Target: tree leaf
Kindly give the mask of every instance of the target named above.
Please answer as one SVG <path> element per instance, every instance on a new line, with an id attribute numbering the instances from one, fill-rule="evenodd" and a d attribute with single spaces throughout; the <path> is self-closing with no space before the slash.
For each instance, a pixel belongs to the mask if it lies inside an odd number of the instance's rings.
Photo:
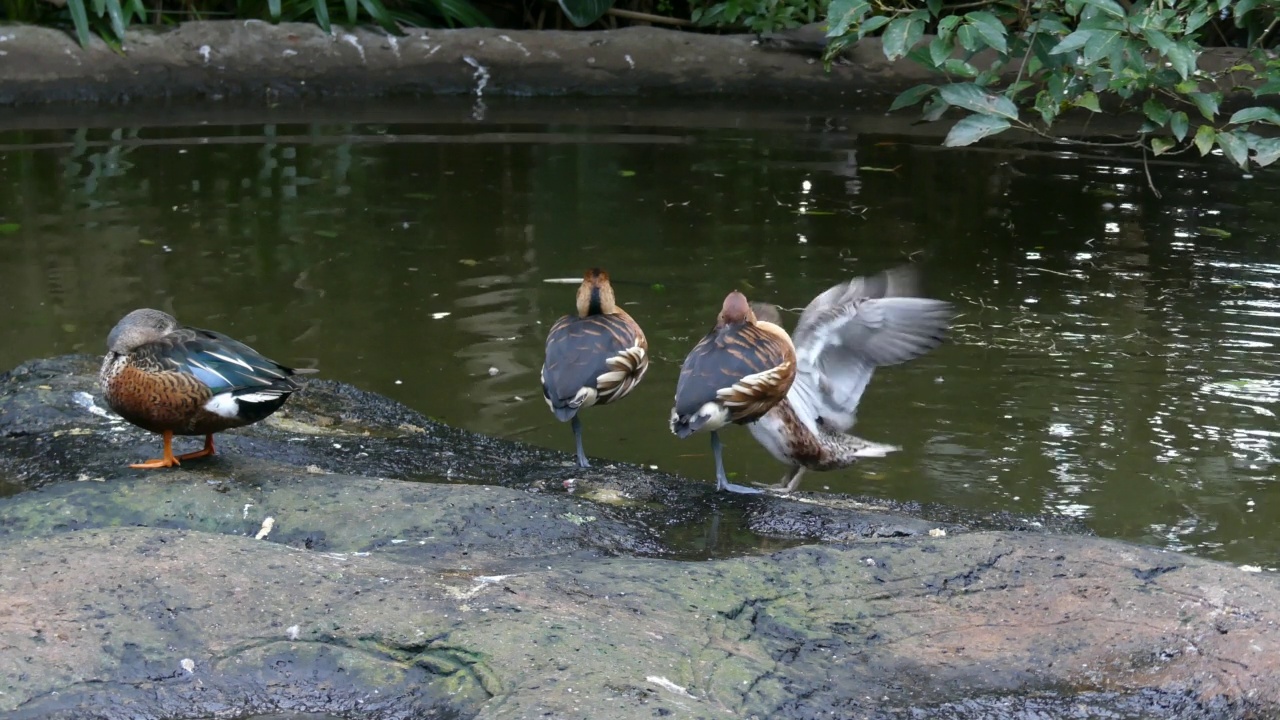
<path id="1" fill-rule="evenodd" d="M 1280 159 L 1280 138 L 1261 138 L 1255 142 L 1255 154 L 1253 158 L 1254 162 L 1260 166 L 1266 166 Z"/>
<path id="2" fill-rule="evenodd" d="M 926 84 L 922 84 L 911 88 L 899 94 L 894 100 L 890 106 L 889 110 L 890 112 L 907 107 L 913 106 L 932 94 L 936 88 L 932 85 Z"/>
<path id="3" fill-rule="evenodd" d="M 1093 36 L 1096 31 L 1087 29 L 1078 29 L 1067 36 L 1051 49 L 1049 51 L 1050 55 L 1062 54 L 1075 51 L 1083 47 Z"/>
<path id="4" fill-rule="evenodd" d="M 891 18 L 887 16 L 875 16 L 858 25 L 858 34 L 859 38 L 864 37 L 873 33 L 889 23 Z"/>
<path id="5" fill-rule="evenodd" d="M 1201 6 L 1195 10 L 1187 17 L 1183 32 L 1187 35 L 1191 35 L 1210 20 L 1210 16 L 1205 7 Z"/>
<path id="6" fill-rule="evenodd" d="M 348 25 L 355 25 L 358 17 L 358 4 L 357 0 L 344 0 L 344 4 L 346 9 Z"/>
<path id="7" fill-rule="evenodd" d="M 613 5 L 613 0 L 557 0 L 565 15 L 573 25 L 580 28 L 591 25 L 601 18 Z"/>
<path id="8" fill-rule="evenodd" d="M 944 141 L 944 146 L 951 147 L 960 147 L 969 145 L 990 135 L 998 133 L 1010 128 L 1011 124 L 1005 119 L 988 115 L 970 115 L 956 123 L 949 132 Z"/>
<path id="9" fill-rule="evenodd" d="M 1018 119 L 1018 111 L 1016 105 L 1006 97 L 992 94 L 973 83 L 956 83 L 939 87 L 940 97 L 948 104 L 985 115 L 991 115 L 1014 120 Z"/>
<path id="10" fill-rule="evenodd" d="M 940 119 L 945 112 L 950 106 L 938 97 L 933 97 L 926 104 L 922 116 L 922 120 L 928 122 L 932 122 Z"/>
<path id="11" fill-rule="evenodd" d="M 1230 160 L 1242 169 L 1248 169 L 1248 144 L 1244 138 L 1234 132 L 1217 132 L 1216 136 L 1218 144 Z"/>
<path id="12" fill-rule="evenodd" d="M 272 20 L 278 22 L 281 16 L 281 0 L 268 0 L 268 11 Z"/>
<path id="13" fill-rule="evenodd" d="M 1050 126 L 1061 110 L 1058 102 L 1054 98 L 1051 93 L 1042 90 L 1037 95 L 1035 103 L 1035 108 L 1040 114 L 1043 121 L 1046 126 Z"/>
<path id="14" fill-rule="evenodd" d="M 1172 46 L 1166 56 L 1169 60 L 1172 67 L 1183 79 L 1187 79 L 1196 69 L 1198 52 L 1184 44 L 1179 43 Z"/>
<path id="15" fill-rule="evenodd" d="M 1098 98 L 1096 94 L 1090 91 L 1083 94 L 1072 103 L 1076 106 L 1084 108 L 1096 112 L 1101 112 Z"/>
<path id="16" fill-rule="evenodd" d="M 1155 155 L 1160 155 L 1176 146 L 1176 142 L 1175 141 L 1165 137 L 1153 137 L 1151 140 L 1151 147 Z"/>
<path id="17" fill-rule="evenodd" d="M 977 32 L 985 42 L 987 46 L 1002 54 L 1007 54 L 1008 50 L 1007 41 L 1007 29 L 994 14 L 986 11 L 977 11 L 966 15 L 967 21 Z"/>
<path id="18" fill-rule="evenodd" d="M 1143 35 L 1151 46 L 1153 48 L 1163 55 L 1167 55 L 1168 53 L 1175 45 L 1174 41 L 1166 34 L 1158 30 L 1149 28 L 1143 30 Z"/>
<path id="19" fill-rule="evenodd" d="M 1108 56 L 1119 46 L 1121 37 L 1120 32 L 1115 30 L 1097 30 L 1092 32 L 1084 47 L 1083 59 L 1086 65 L 1097 63 L 1101 59 Z M 1118 64 L 1112 61 L 1113 68 Z"/>
<path id="20" fill-rule="evenodd" d="M 1258 0 L 1242 0 L 1233 3 L 1233 10 L 1235 23 L 1239 27 L 1244 26 L 1244 16 L 1257 5 Z"/>
<path id="21" fill-rule="evenodd" d="M 1082 0 L 1085 4 L 1090 5 L 1117 19 L 1124 18 L 1126 14 L 1124 8 L 1114 0 Z"/>
<path id="22" fill-rule="evenodd" d="M 946 73 L 963 77 L 974 78 L 979 74 L 977 69 L 969 63 L 958 58 L 951 58 L 943 63 L 942 68 Z"/>
<path id="23" fill-rule="evenodd" d="M 1261 121 L 1276 125 L 1280 125 L 1280 113 L 1273 108 L 1258 106 L 1241 109 L 1234 113 L 1228 121 L 1231 124 L 1243 124 Z"/>
<path id="24" fill-rule="evenodd" d="M 1170 128 L 1177 140 L 1181 142 L 1186 138 L 1189 128 L 1189 120 L 1187 114 L 1181 110 L 1173 113 L 1170 119 Z"/>
<path id="25" fill-rule="evenodd" d="M 1171 114 L 1170 110 L 1156 97 L 1150 97 L 1143 103 L 1143 109 L 1145 116 L 1158 126 L 1163 126 L 1170 121 Z"/>
<path id="26" fill-rule="evenodd" d="M 921 37 L 925 26 L 923 17 L 927 14 L 923 11 L 917 11 L 907 16 L 895 18 L 889 23 L 882 36 L 883 52 L 888 60 L 893 61 L 906 56 Z"/>
<path id="27" fill-rule="evenodd" d="M 827 19 L 828 29 L 826 36 L 830 38 L 838 37 L 848 33 L 849 28 L 861 22 L 870 10 L 870 3 L 866 0 L 832 0 L 829 7 Z"/>
<path id="28" fill-rule="evenodd" d="M 1217 113 L 1221 97 L 1218 93 L 1193 92 L 1188 94 L 1189 99 L 1195 104 L 1203 116 L 1210 121 L 1214 120 Z"/>
<path id="29" fill-rule="evenodd" d="M 958 15 L 949 15 L 939 21 L 937 27 L 938 35 L 944 37 L 953 35 L 956 27 L 960 22 L 962 18 Z"/>
<path id="30" fill-rule="evenodd" d="M 966 50 L 970 52 L 977 52 L 980 48 L 981 37 L 975 27 L 968 24 L 960 26 L 957 32 L 957 38 L 961 46 Z"/>
<path id="31" fill-rule="evenodd" d="M 938 35 L 929 43 L 929 52 L 932 65 L 936 67 L 941 66 L 951 55 L 954 49 L 954 38 Z"/>
<path id="32" fill-rule="evenodd" d="M 1216 131 L 1211 125 L 1201 125 L 1197 130 L 1194 139 L 1195 145 L 1203 157 L 1212 149 L 1216 136 Z"/>
<path id="33" fill-rule="evenodd" d="M 1258 97 L 1269 94 L 1280 94 L 1280 79 L 1277 79 L 1268 81 L 1254 89 L 1254 96 Z"/>

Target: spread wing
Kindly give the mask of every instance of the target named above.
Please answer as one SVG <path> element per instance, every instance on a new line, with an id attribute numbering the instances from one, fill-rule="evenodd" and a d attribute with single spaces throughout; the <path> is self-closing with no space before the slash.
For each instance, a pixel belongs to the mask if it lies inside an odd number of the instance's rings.
<path id="1" fill-rule="evenodd" d="M 867 278 L 859 278 L 832 288 L 817 297 L 806 309 L 799 322 L 795 336 L 798 375 L 792 393 L 793 402 L 813 418 L 822 418 L 823 426 L 841 433 L 852 427 L 858 403 L 876 368 L 906 362 L 922 355 L 941 343 L 951 322 L 952 308 L 948 302 L 926 298 L 897 296 L 893 293 L 915 292 L 914 273 L 900 276 L 899 271 L 891 271 Z"/>
<path id="2" fill-rule="evenodd" d="M 162 371 L 175 371 L 193 376 L 210 389 L 211 396 L 226 393 L 250 393 L 276 397 L 298 390 L 301 386 L 293 377 L 298 371 L 272 361 L 246 345 L 229 337 L 213 331 L 183 327 L 171 333 L 162 340 L 139 347 L 134 352 L 135 362 Z"/>

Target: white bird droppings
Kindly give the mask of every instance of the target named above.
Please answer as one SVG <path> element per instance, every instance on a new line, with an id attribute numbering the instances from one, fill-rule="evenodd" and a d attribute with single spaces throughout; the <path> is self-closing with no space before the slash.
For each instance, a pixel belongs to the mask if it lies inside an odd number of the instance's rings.
<path id="1" fill-rule="evenodd" d="M 258 532 L 255 536 L 255 539 L 260 540 L 266 538 L 273 528 L 274 522 L 274 517 L 269 516 L 264 519 Z"/>

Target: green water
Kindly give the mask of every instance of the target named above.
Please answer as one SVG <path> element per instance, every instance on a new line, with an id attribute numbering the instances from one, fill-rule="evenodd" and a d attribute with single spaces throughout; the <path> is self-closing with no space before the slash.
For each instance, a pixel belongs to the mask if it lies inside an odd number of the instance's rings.
<path id="1" fill-rule="evenodd" d="M 599 265 L 611 271 L 619 299 L 648 334 L 653 363 L 644 383 L 625 401 L 584 414 L 586 450 L 593 457 L 647 463 L 708 483 L 713 476 L 707 437 L 676 440 L 666 426 L 679 363 L 712 321 L 729 289 L 796 308 L 833 283 L 913 257 L 921 262 L 930 294 L 955 301 L 962 314 L 951 342 L 913 364 L 880 371 L 863 401 L 857 434 L 904 447 L 901 453 L 842 471 L 807 476 L 802 487 L 993 510 L 1078 516 L 1100 534 L 1273 568 L 1280 544 L 1280 497 L 1274 477 L 1280 381 L 1275 369 L 1280 328 L 1280 176 L 1274 170 L 1246 178 L 1223 163 L 1182 160 L 1150 166 L 1158 198 L 1135 159 L 1030 145 L 942 151 L 938 137 L 880 111 L 630 106 L 613 101 L 490 101 L 480 121 L 469 102 L 315 108 L 269 118 L 230 110 L 201 118 L 163 113 L 6 118 L 0 149 L 0 366 L 71 351 L 102 352 L 106 333 L 123 313 L 142 305 L 166 309 L 187 323 L 227 331 L 281 362 L 318 366 L 326 376 L 384 393 L 440 420 L 481 432 L 571 452 L 570 430 L 552 419 L 539 394 L 538 373 L 546 330 L 573 306 L 573 286 L 543 282 Z M 738 482 L 774 481 L 784 472 L 742 429 L 725 431 L 727 467 Z"/>

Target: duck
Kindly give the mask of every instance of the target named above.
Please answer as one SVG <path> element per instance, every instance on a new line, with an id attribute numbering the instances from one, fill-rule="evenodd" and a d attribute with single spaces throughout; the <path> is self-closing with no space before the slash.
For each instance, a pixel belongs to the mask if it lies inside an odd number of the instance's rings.
<path id="1" fill-rule="evenodd" d="M 316 371 L 287 367 L 269 359 L 239 341 L 218 332 L 180 325 L 173 315 L 145 307 L 126 314 L 109 333 L 107 340 L 108 349 L 100 369 L 99 380 L 107 405 L 128 422 L 163 437 L 163 457 L 129 465 L 141 469 L 171 468 L 186 460 L 215 455 L 213 434 L 261 421 L 282 407 L 288 398 L 303 386 L 295 376 Z M 172 447 L 174 435 L 206 437 L 202 450 L 174 456 Z"/>
<path id="2" fill-rule="evenodd" d="M 543 397 L 558 421 L 570 421 L 575 442 L 578 467 L 587 468 L 590 464 L 584 452 L 579 412 L 588 407 L 616 402 L 629 394 L 642 380 L 649 366 L 647 340 L 639 324 L 625 311 L 618 306 L 608 273 L 599 267 L 586 270 L 576 293 L 576 313 L 560 317 L 552 326 L 547 336 L 541 378 Z"/>
<path id="3" fill-rule="evenodd" d="M 797 356 L 789 334 L 777 323 L 758 319 L 744 294 L 735 290 L 726 296 L 715 325 L 690 351 L 681 367 L 669 423 L 671 431 L 681 439 L 701 430 L 709 431 L 717 481 L 716 490 L 742 494 L 756 494 L 762 490 L 728 482 L 724 468 L 719 430 L 730 424 L 750 424 L 762 417 L 786 397 L 796 377 Z"/>
<path id="4" fill-rule="evenodd" d="M 795 491 L 805 470 L 826 471 L 848 467 L 861 458 L 885 456 L 902 448 L 866 440 L 848 433 L 854 425 L 859 402 L 877 368 L 905 363 L 925 354 L 943 343 L 953 317 L 952 305 L 945 301 L 918 296 L 918 269 L 905 265 L 870 276 L 855 278 L 833 286 L 814 298 L 802 312 L 793 335 L 797 361 L 796 378 L 785 398 L 749 427 L 750 434 L 776 459 L 789 467 L 781 481 L 770 488 L 785 494 Z M 758 315 L 781 325 L 781 316 L 777 306 L 757 302 L 752 309 Z"/>

